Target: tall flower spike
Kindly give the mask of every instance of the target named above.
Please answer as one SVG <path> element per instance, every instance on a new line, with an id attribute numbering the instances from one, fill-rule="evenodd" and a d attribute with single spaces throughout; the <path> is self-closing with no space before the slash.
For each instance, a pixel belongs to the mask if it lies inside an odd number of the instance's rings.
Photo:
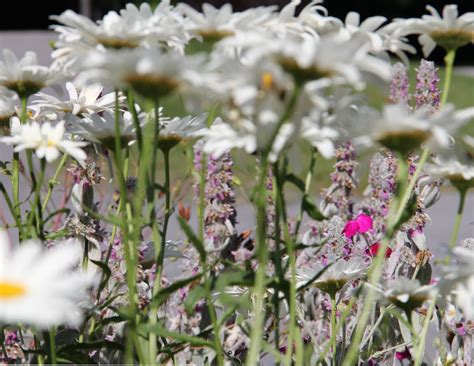
<path id="1" fill-rule="evenodd" d="M 235 227 L 236 223 L 235 194 L 233 188 L 233 170 L 232 172 L 233 161 L 229 154 L 227 153 L 217 159 L 210 156 L 208 158 L 205 194 L 206 199 L 205 218 L 205 236 L 207 243 L 211 249 L 218 249 L 227 245 L 232 237 L 236 235 Z"/>
<path id="2" fill-rule="evenodd" d="M 401 103 L 404 104 L 408 104 L 409 98 L 409 83 L 407 71 L 407 67 L 402 63 L 399 62 L 392 66 L 392 78 L 390 90 L 390 94 L 389 98 L 391 102 L 397 104 Z"/>
<path id="3" fill-rule="evenodd" d="M 350 197 L 352 191 L 356 188 L 358 181 L 357 182 L 356 170 L 358 163 L 356 160 L 356 154 L 353 146 L 349 141 L 336 150 L 336 164 L 334 165 L 335 171 L 330 175 L 332 183 L 330 187 L 322 191 L 323 200 L 321 204 L 321 210 L 326 217 L 329 217 L 337 213 L 341 217 L 351 216 L 353 203 Z"/>
<path id="4" fill-rule="evenodd" d="M 434 62 L 422 59 L 419 67 L 415 70 L 417 71 L 416 80 L 417 81 L 415 94 L 416 104 L 416 109 L 423 108 L 427 108 L 430 114 L 439 108 L 440 100 L 440 92 L 438 88 L 439 78 Z"/>
<path id="5" fill-rule="evenodd" d="M 359 209 L 370 214 L 373 219 L 375 232 L 385 232 L 385 218 L 388 214 L 390 202 L 395 192 L 396 186 L 396 181 L 397 161 L 393 153 L 388 150 L 384 150 L 375 154 L 372 158 L 370 162 L 368 185 L 364 192 L 365 198 L 360 204 Z"/>

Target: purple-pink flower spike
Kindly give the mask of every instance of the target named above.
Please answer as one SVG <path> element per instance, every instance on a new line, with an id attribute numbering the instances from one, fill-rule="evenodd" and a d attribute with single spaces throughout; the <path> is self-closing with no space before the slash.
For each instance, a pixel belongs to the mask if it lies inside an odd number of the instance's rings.
<path id="1" fill-rule="evenodd" d="M 439 108 L 440 100 L 440 92 L 438 88 L 439 78 L 434 62 L 422 59 L 419 67 L 415 70 L 417 71 L 416 80 L 417 81 L 415 93 L 416 109 L 427 108 L 429 112 L 433 112 Z"/>
<path id="2" fill-rule="evenodd" d="M 389 98 L 392 103 L 408 104 L 409 98 L 409 83 L 407 71 L 407 67 L 402 63 L 399 62 L 392 66 L 392 80 L 390 90 L 390 94 Z"/>

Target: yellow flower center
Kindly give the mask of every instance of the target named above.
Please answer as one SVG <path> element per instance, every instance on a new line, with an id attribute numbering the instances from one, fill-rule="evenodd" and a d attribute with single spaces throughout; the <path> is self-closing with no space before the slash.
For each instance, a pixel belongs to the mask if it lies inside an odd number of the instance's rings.
<path id="1" fill-rule="evenodd" d="M 265 91 L 267 91 L 271 89 L 273 85 L 273 78 L 272 74 L 268 72 L 264 72 L 262 75 L 261 80 L 262 89 Z"/>
<path id="2" fill-rule="evenodd" d="M 56 147 L 56 142 L 52 140 L 48 140 L 47 143 L 47 147 L 51 148 L 52 147 Z"/>
<path id="3" fill-rule="evenodd" d="M 23 285 L 16 283 L 4 282 L 0 281 L 0 300 L 7 299 L 9 299 L 22 296 L 26 293 L 26 289 Z"/>

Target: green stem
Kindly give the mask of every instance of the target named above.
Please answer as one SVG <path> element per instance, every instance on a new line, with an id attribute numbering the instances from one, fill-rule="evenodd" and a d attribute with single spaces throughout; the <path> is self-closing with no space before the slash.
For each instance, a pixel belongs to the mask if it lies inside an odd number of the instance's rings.
<path id="1" fill-rule="evenodd" d="M 219 366 L 224 366 L 224 356 L 223 351 L 220 340 L 220 323 L 218 322 L 217 315 L 214 305 L 212 301 L 211 290 L 212 292 L 211 285 L 211 281 L 208 275 L 207 275 L 210 269 L 208 267 L 205 271 L 206 274 L 205 277 L 206 301 L 208 306 L 208 312 L 210 317 L 213 330 L 213 336 L 214 346 L 216 354 L 217 364 Z M 206 264 L 204 263 L 201 265 L 206 266 Z"/>
<path id="2" fill-rule="evenodd" d="M 49 182 L 48 185 L 48 191 L 43 202 L 41 210 L 43 214 L 47 207 L 47 205 L 52 195 L 52 194 L 55 184 L 57 184 L 57 180 L 61 172 L 67 161 L 68 155 L 64 154 L 58 165 L 53 177 L 52 178 Z"/>
<path id="3" fill-rule="evenodd" d="M 53 328 L 51 328 L 49 332 L 49 336 L 50 354 L 50 361 L 49 359 L 50 364 L 56 365 L 57 363 L 56 349 L 55 340 L 55 332 Z"/>
<path id="4" fill-rule="evenodd" d="M 3 184 L 0 181 L 0 190 L 2 193 L 6 203 L 9 208 L 11 214 L 19 231 L 20 237 L 23 237 L 22 227 L 21 223 L 19 219 L 15 213 L 15 209 L 12 201 L 11 200 L 10 196 L 7 191 Z"/>
<path id="5" fill-rule="evenodd" d="M 296 85 L 294 89 L 290 99 L 283 114 L 279 120 L 277 125 L 270 137 L 268 145 L 263 149 L 262 155 L 268 155 L 271 151 L 275 140 L 282 126 L 292 115 L 294 111 L 300 94 L 302 89 L 301 85 Z"/>
<path id="6" fill-rule="evenodd" d="M 165 176 L 165 209 L 163 225 L 162 234 L 162 240 L 164 246 L 166 241 L 167 230 L 170 216 L 171 208 L 171 203 L 170 180 L 170 158 L 169 149 L 163 149 L 164 164 Z M 162 251 L 164 255 L 164 247 Z"/>
<path id="7" fill-rule="evenodd" d="M 442 106 L 446 105 L 448 98 L 449 91 L 452 78 L 452 74 L 456 51 L 455 49 L 448 51 L 444 59 L 446 67 L 445 68 L 445 77 L 443 90 L 441 98 L 441 106 Z"/>
<path id="8" fill-rule="evenodd" d="M 34 191 L 35 195 L 33 200 L 31 204 L 31 208 L 30 215 L 28 219 L 28 227 L 31 227 L 31 233 L 32 237 L 39 238 L 43 239 L 43 232 L 42 213 L 40 195 L 41 197 L 41 188 L 42 182 L 44 178 L 45 173 L 46 163 L 44 159 L 42 159 L 40 164 L 41 164 L 40 176 L 38 180 L 36 178 L 33 172 L 31 173 Z M 33 164 L 31 156 L 31 152 L 29 151 L 30 154 L 27 154 L 28 158 L 29 169 L 32 171 L 33 168 Z M 37 219 L 35 224 L 34 219 Z"/>
<path id="9" fill-rule="evenodd" d="M 385 307 L 381 312 L 378 318 L 374 324 L 373 325 L 369 333 L 362 341 L 360 348 L 363 348 L 372 337 L 375 332 L 383 319 L 385 315 L 386 311 Z M 390 309 L 394 307 L 393 305 L 389 305 L 386 309 Z"/>
<path id="10" fill-rule="evenodd" d="M 160 235 L 155 215 L 155 206 L 154 208 L 155 195 L 156 159 L 159 134 L 159 128 L 158 103 L 156 102 L 154 106 L 155 110 L 155 118 L 152 124 L 151 120 L 145 127 L 143 138 L 143 144 L 140 151 L 140 161 L 133 211 L 136 216 L 140 217 L 143 210 L 143 204 L 146 198 L 148 209 L 146 217 L 150 220 L 150 224 L 152 231 L 152 236 L 156 252 L 156 274 L 153 286 L 153 297 L 158 293 L 161 283 L 162 269 L 162 258 L 164 258 L 164 248 L 165 240 Z M 148 363 L 152 365 L 156 364 L 157 350 L 157 338 L 156 334 L 149 334 L 148 340 L 147 355 Z M 157 305 L 151 305 L 149 312 L 149 324 L 153 325 L 157 323 L 157 313 L 158 309 Z M 140 225 L 135 232 L 134 238 L 134 242 L 139 242 L 140 238 L 141 228 Z M 150 174 L 150 166 L 153 167 Z M 134 253 L 136 252 L 134 247 Z"/>
<path id="11" fill-rule="evenodd" d="M 165 182 L 164 186 L 165 190 L 165 208 L 163 224 L 161 236 L 158 234 L 154 220 L 152 225 L 154 241 L 156 243 L 161 242 L 157 255 L 157 268 L 156 279 L 153 288 L 153 296 L 158 292 L 160 288 L 163 269 L 165 248 L 166 246 L 166 240 L 167 232 L 171 209 L 170 173 L 170 158 L 169 149 L 164 148 L 162 151 L 164 160 Z M 156 345 L 157 339 L 155 334 L 149 334 L 149 344 L 148 348 L 149 354 L 149 361 L 152 365 L 156 363 L 157 349 Z M 158 309 L 155 305 L 150 308 L 150 324 L 153 325 L 157 323 L 157 319 L 156 314 Z M 159 110 L 156 108 L 155 113 Z"/>
<path id="12" fill-rule="evenodd" d="M 137 135 L 137 139 L 139 151 L 143 150 L 142 149 L 143 143 L 143 139 L 142 132 L 139 120 L 137 111 L 135 105 L 133 94 L 131 90 L 129 90 L 127 94 L 128 109 L 131 112 L 136 134 Z"/>
<path id="13" fill-rule="evenodd" d="M 279 166 L 278 162 L 273 165 L 274 185 L 275 193 L 272 195 L 275 202 L 274 233 L 275 239 L 275 269 L 277 276 L 277 280 L 281 283 L 285 282 L 284 271 L 282 267 L 281 238 L 281 229 L 280 220 L 282 216 L 282 206 L 280 200 L 279 193 L 282 189 L 283 182 L 281 180 Z M 277 348 L 280 346 L 280 307 L 279 292 L 275 291 L 273 298 L 276 324 L 275 325 L 275 344 Z"/>
<path id="14" fill-rule="evenodd" d="M 292 236 L 290 234 L 287 222 L 286 207 L 284 196 L 283 187 L 279 184 L 277 187 L 277 195 L 279 204 L 282 209 L 283 229 L 284 236 L 288 257 L 290 273 L 289 304 L 290 319 L 289 320 L 289 332 L 287 341 L 288 345 L 285 357 L 285 365 L 291 365 L 293 352 L 293 344 L 296 344 L 296 358 L 300 360 L 302 349 L 299 328 L 297 324 L 296 309 L 297 294 L 296 285 L 296 256 L 295 243 Z"/>
<path id="15" fill-rule="evenodd" d="M 256 233 L 256 254 L 258 262 L 258 267 L 256 272 L 254 293 L 256 298 L 253 307 L 254 320 L 251 334 L 250 349 L 246 359 L 246 365 L 253 366 L 259 363 L 259 356 L 262 344 L 263 331 L 265 314 L 264 300 L 265 290 L 265 279 L 268 255 L 268 250 L 266 240 L 266 180 L 268 172 L 268 155 L 262 155 L 260 161 L 260 176 L 258 181 L 256 203 L 257 208 L 256 219 L 257 226 Z"/>
<path id="16" fill-rule="evenodd" d="M 159 106 L 159 102 L 157 99 L 154 104 L 154 135 L 152 155 L 152 162 L 151 181 L 153 185 L 155 184 L 157 167 L 156 168 L 157 160 L 157 156 L 159 143 L 160 125 Z M 154 194 L 153 197 L 155 197 Z"/>
<path id="17" fill-rule="evenodd" d="M 349 302 L 340 316 L 340 320 L 336 328 L 336 333 L 332 332 L 331 333 L 331 337 L 329 341 L 326 345 L 322 353 L 320 354 L 318 359 L 316 363 L 318 365 L 322 363 L 331 347 L 332 346 L 334 341 L 333 338 L 335 338 L 336 334 L 340 332 L 342 327 L 345 323 L 346 318 L 348 317 L 357 298 L 354 295 Z"/>
<path id="18" fill-rule="evenodd" d="M 19 222 L 22 223 L 22 217 L 20 203 L 19 192 L 20 166 L 19 153 L 14 151 L 13 155 L 12 166 L 12 177 L 11 179 L 12 183 L 13 205 L 17 217 Z M 21 101 L 21 109 L 20 120 L 22 124 L 26 123 L 27 115 L 27 98 L 22 96 Z M 22 238 L 21 234 L 23 231 L 22 227 L 19 227 L 20 240 Z"/>
<path id="19" fill-rule="evenodd" d="M 198 213 L 197 211 L 198 217 L 198 237 L 200 241 L 204 240 L 204 229 L 205 224 L 204 220 L 205 202 L 205 195 L 206 173 L 207 169 L 206 168 L 206 156 L 202 150 L 201 152 L 201 158 L 199 176 L 199 196 Z"/>
<path id="20" fill-rule="evenodd" d="M 336 317 L 337 309 L 336 298 L 335 293 L 331 298 L 331 337 L 332 345 L 331 345 L 333 353 L 332 364 L 336 366 L 336 360 L 337 354 L 336 350 L 337 340 L 337 324 Z"/>
<path id="21" fill-rule="evenodd" d="M 262 339 L 265 315 L 264 299 L 265 291 L 265 279 L 268 256 L 268 251 L 266 237 L 266 180 L 268 172 L 269 164 L 268 158 L 273 146 L 274 141 L 278 134 L 282 126 L 292 115 L 296 106 L 302 87 L 297 85 L 276 127 L 271 135 L 268 143 L 263 149 L 261 153 L 260 166 L 260 175 L 257 187 L 256 202 L 257 213 L 256 214 L 256 222 L 257 226 L 256 231 L 256 255 L 259 265 L 256 273 L 254 291 L 256 297 L 253 308 L 254 322 L 251 333 L 250 349 L 246 359 L 246 365 L 256 365 L 259 361 L 259 357 L 262 344 Z M 291 316 L 291 300 L 290 298 L 290 318 Z M 290 327 L 290 331 L 294 331 L 294 327 Z"/>
<path id="22" fill-rule="evenodd" d="M 425 352 L 425 347 L 429 324 L 435 307 L 437 294 L 435 294 L 432 299 L 426 315 L 422 330 L 420 336 L 417 349 L 416 351 L 415 360 L 414 366 L 420 366 L 422 362 L 423 356 Z"/>
<path id="23" fill-rule="evenodd" d="M 128 205 L 127 191 L 124 173 L 124 164 L 122 158 L 121 147 L 121 138 L 122 134 L 120 122 L 119 97 L 119 92 L 115 91 L 115 144 L 114 155 L 117 171 L 120 194 L 120 199 L 123 203 L 120 214 L 123 214 L 125 217 L 130 216 L 126 209 Z M 122 229 L 124 250 L 126 265 L 126 278 L 131 312 L 135 313 L 136 309 L 136 268 L 135 263 L 136 257 L 134 240 L 131 240 L 130 235 L 130 225 L 123 225 Z M 127 333 L 127 347 L 131 346 L 133 350 L 132 332 Z"/>
<path id="24" fill-rule="evenodd" d="M 463 188 L 459 188 L 459 204 L 457 213 L 454 225 L 453 230 L 449 244 L 449 248 L 450 250 L 454 249 L 457 243 L 458 236 L 460 227 L 462 220 L 463 212 L 467 195 L 467 189 Z"/>
<path id="25" fill-rule="evenodd" d="M 312 150 L 310 164 L 306 175 L 305 184 L 303 195 L 299 212 L 295 229 L 295 236 L 297 236 L 302 223 L 302 221 L 304 210 L 304 203 L 308 196 L 311 183 L 313 177 L 314 169 L 316 162 L 317 149 L 313 148 Z"/>
<path id="26" fill-rule="evenodd" d="M 424 148 L 421 156 L 417 164 L 416 170 L 411 179 L 400 200 L 395 216 L 393 216 L 393 220 L 390 219 L 389 232 L 394 229 L 399 222 L 407 205 L 412 194 L 413 190 L 430 153 L 429 148 Z M 400 159 L 399 169 L 406 169 L 406 162 Z M 400 164 L 404 164 L 403 167 Z"/>

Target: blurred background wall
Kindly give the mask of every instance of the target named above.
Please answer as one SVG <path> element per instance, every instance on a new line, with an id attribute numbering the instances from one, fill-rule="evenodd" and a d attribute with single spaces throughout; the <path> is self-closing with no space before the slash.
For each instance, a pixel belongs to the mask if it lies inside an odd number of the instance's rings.
<path id="1" fill-rule="evenodd" d="M 71 9 L 89 16 L 94 19 L 100 19 L 108 10 L 119 10 L 129 1 L 138 5 L 144 1 L 139 0 L 71 0 L 23 1 L 8 1 L 8 10 L 4 10 L 0 26 L 0 30 L 46 30 L 51 23 L 48 16 L 58 14 L 67 9 Z M 425 7 L 429 4 L 441 11 L 444 5 L 453 3 L 458 5 L 460 14 L 474 10 L 474 0 L 433 0 L 429 1 L 421 0 L 391 0 L 387 1 L 367 0 L 350 1 L 346 0 L 326 0 L 322 3 L 329 11 L 330 15 L 343 19 L 348 12 L 354 10 L 360 13 L 362 19 L 375 15 L 381 15 L 391 19 L 397 17 L 418 17 L 426 13 Z M 251 7 L 266 5 L 277 5 L 281 7 L 289 3 L 289 0 L 206 0 L 210 3 L 218 7 L 230 2 L 235 10 L 241 10 Z M 458 51 L 457 58 L 457 63 L 474 64 L 474 52 L 466 47 Z M 187 3 L 197 8 L 201 7 L 203 1 L 197 0 L 179 0 L 172 3 L 182 2 Z M 442 53 L 438 48 L 430 58 L 441 62 Z M 160 0 L 149 0 L 149 4 L 156 5 Z M 309 3 L 309 0 L 301 0 L 301 7 Z M 28 17 L 23 15 L 28 13 Z"/>

